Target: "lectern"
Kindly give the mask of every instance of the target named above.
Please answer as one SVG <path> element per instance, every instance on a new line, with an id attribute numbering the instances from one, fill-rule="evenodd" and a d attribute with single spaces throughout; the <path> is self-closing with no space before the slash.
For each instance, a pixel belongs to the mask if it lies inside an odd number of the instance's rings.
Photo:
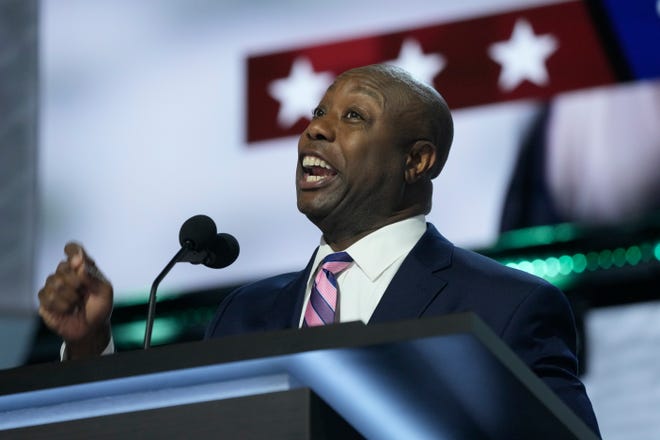
<path id="1" fill-rule="evenodd" d="M 90 360 L 33 365 L 0 372 L 0 438 L 120 438 L 326 439 L 330 438 L 409 439 L 597 439 L 587 426 L 540 380 L 516 356 L 477 316 L 468 313 L 441 317 L 372 325 L 355 323 L 245 335 L 116 354 Z"/>

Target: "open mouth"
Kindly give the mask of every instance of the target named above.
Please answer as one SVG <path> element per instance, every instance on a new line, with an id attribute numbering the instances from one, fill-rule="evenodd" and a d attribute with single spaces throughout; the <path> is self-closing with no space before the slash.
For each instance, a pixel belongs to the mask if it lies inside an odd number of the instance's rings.
<path id="1" fill-rule="evenodd" d="M 327 179 L 336 175 L 337 171 L 322 159 L 316 156 L 307 155 L 302 158 L 303 181 L 312 183 L 317 182 Z"/>

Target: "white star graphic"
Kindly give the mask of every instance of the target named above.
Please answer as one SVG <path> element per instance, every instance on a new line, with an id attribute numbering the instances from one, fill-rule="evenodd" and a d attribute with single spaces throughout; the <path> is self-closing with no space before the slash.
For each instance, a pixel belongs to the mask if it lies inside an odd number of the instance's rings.
<path id="1" fill-rule="evenodd" d="M 432 54 L 424 54 L 418 41 L 408 38 L 403 42 L 399 53 L 397 59 L 386 62 L 401 68 L 407 71 L 416 79 L 429 85 L 433 86 L 433 78 L 443 70 L 446 64 L 444 57 L 440 54 L 436 53 Z"/>
<path id="2" fill-rule="evenodd" d="M 510 40 L 492 44 L 489 49 L 489 56 L 502 66 L 498 84 L 503 91 L 510 91 L 514 89 L 525 80 L 529 81 L 539 86 L 547 85 L 549 79 L 545 62 L 550 55 L 555 52 L 558 46 L 557 39 L 550 34 L 536 35 L 528 21 L 524 19 L 518 19 L 515 24 Z"/>
<path id="3" fill-rule="evenodd" d="M 302 117 L 310 119 L 312 110 L 318 103 L 334 78 L 333 74 L 329 72 L 315 73 L 310 61 L 306 58 L 301 57 L 295 59 L 288 77 L 272 81 L 268 87 L 269 94 L 279 102 L 278 123 L 283 128 L 290 128 Z"/>

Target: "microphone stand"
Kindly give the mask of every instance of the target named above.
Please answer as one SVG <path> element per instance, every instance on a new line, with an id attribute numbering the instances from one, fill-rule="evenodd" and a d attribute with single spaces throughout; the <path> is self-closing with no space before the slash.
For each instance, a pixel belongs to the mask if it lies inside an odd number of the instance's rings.
<path id="1" fill-rule="evenodd" d="M 175 264 L 179 262 L 183 255 L 190 250 L 193 244 L 189 241 L 186 241 L 179 251 L 175 255 L 155 279 L 152 285 L 148 302 L 148 310 L 144 340 L 144 349 L 150 348 L 152 331 L 155 317 L 156 299 L 156 293 L 159 284 L 174 266 Z"/>

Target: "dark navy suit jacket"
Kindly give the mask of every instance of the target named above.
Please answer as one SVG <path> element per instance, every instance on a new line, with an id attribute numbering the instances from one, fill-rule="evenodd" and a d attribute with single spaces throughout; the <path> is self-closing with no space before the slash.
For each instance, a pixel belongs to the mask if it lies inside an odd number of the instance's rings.
<path id="1" fill-rule="evenodd" d="M 597 422 L 583 385 L 577 376 L 576 333 L 572 311 L 563 293 L 544 280 L 502 265 L 484 256 L 456 247 L 437 232 L 433 225 L 428 224 L 427 230 L 406 258 L 385 292 L 371 318 L 370 323 L 410 319 L 470 311 L 475 313 L 580 417 L 598 434 Z M 314 257 L 303 271 L 276 276 L 242 287 L 231 293 L 222 303 L 207 330 L 207 337 L 212 338 L 233 334 L 291 328 L 298 328 L 306 286 Z"/>

